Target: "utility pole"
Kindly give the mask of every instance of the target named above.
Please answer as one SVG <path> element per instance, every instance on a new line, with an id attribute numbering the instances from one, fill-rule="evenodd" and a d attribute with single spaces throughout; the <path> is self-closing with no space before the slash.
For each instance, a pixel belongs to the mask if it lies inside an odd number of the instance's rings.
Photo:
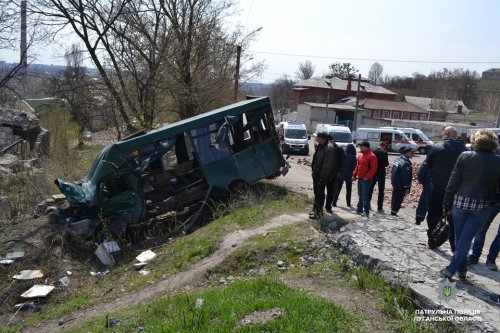
<path id="1" fill-rule="evenodd" d="M 234 102 L 236 102 L 238 98 L 239 83 L 240 69 L 240 64 L 242 48 L 243 41 L 247 38 L 258 32 L 263 29 L 260 26 L 259 28 L 251 32 L 247 35 L 241 39 L 240 43 L 236 45 L 236 63 L 235 74 L 234 81 L 235 79 L 234 90 L 234 97 L 233 95 Z"/>
<path id="2" fill-rule="evenodd" d="M 26 0 L 22 0 L 20 5 L 21 15 L 21 36 L 20 47 L 20 64 L 23 72 L 25 72 L 27 67 L 27 7 Z"/>
<path id="3" fill-rule="evenodd" d="M 356 131 L 357 129 L 357 122 L 359 103 L 359 96 L 360 88 L 361 74 L 359 74 L 358 77 L 358 83 L 357 88 L 356 101 L 354 117 L 353 127 L 353 131 Z"/>
<path id="4" fill-rule="evenodd" d="M 233 99 L 234 97 L 234 102 L 236 102 L 238 97 L 239 83 L 240 62 L 241 55 L 241 51 L 242 47 L 240 43 L 239 45 L 236 46 L 236 64 L 235 75 L 234 94 Z"/>

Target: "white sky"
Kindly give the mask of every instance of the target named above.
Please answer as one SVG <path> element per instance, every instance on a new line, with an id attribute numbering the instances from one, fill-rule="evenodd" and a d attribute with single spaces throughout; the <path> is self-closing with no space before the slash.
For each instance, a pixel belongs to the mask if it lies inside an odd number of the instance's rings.
<path id="1" fill-rule="evenodd" d="M 311 60 L 316 68 L 315 75 L 319 76 L 326 72 L 330 63 L 350 61 L 366 77 L 373 60 L 353 60 L 358 59 L 377 59 L 384 67 L 384 74 L 395 75 L 410 75 L 415 72 L 427 74 L 432 70 L 461 67 L 481 71 L 493 67 L 500 67 L 500 1 L 492 0 L 342 0 L 239 0 L 238 15 L 232 19 L 230 25 L 241 24 L 248 33 L 262 26 L 263 28 L 249 47 L 255 60 L 265 60 L 266 70 L 259 82 L 270 82 L 284 74 L 293 76 L 299 61 Z M 72 38 L 60 38 L 58 45 L 50 45 L 39 51 L 37 63 L 54 64 L 64 64 L 62 57 L 65 47 L 72 43 Z M 264 52 L 324 56 L 328 59 L 264 54 L 256 52 Z M 18 52 L 1 52 L 0 59 L 10 62 L 17 61 Z M 450 63 L 420 63 L 383 61 L 389 59 L 446 62 L 461 62 L 456 64 Z M 466 62 L 497 62 L 479 64 Z"/>

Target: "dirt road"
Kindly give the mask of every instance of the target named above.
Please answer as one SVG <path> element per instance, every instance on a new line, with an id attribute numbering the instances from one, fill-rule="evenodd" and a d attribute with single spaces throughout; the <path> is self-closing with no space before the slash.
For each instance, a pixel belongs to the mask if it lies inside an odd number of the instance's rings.
<path id="1" fill-rule="evenodd" d="M 312 160 L 312 153 L 308 156 L 304 156 L 292 155 L 288 160 L 292 166 L 288 174 L 284 177 L 280 177 L 275 180 L 276 183 L 289 189 L 297 192 L 306 194 L 312 198 L 314 197 L 312 188 L 311 169 L 309 166 L 298 164 L 297 160 L 306 158 Z M 480 262 L 484 263 L 490 246 L 498 230 L 500 222 L 500 213 L 494 220 L 487 233 L 484 247 Z M 342 210 L 355 213 L 355 206 L 358 202 L 357 187 L 354 182 L 352 194 L 352 203 L 353 207 L 348 208 L 345 199 L 345 185 L 343 188 L 338 201 L 337 206 L 333 210 Z M 403 219 L 409 223 L 414 223 L 415 219 L 415 204 L 408 204 L 398 212 Z M 422 163 L 425 159 L 425 155 L 417 155 L 411 160 L 415 163 Z M 389 163 L 392 165 L 394 161 L 399 155 L 397 154 L 389 154 Z M 376 207 L 377 195 L 375 191 L 372 198 L 372 207 Z M 384 209 L 387 213 L 391 211 L 388 203 L 384 202 Z M 389 177 L 386 181 L 386 188 L 392 188 Z M 427 224 L 423 221 L 421 228 L 427 229 Z M 313 146 L 311 151 L 315 151 Z"/>

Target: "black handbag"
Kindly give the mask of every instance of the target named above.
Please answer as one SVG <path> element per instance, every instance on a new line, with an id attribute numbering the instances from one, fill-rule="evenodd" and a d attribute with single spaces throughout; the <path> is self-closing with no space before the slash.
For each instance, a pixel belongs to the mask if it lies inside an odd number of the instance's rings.
<path id="1" fill-rule="evenodd" d="M 430 249 L 434 249 L 440 246 L 446 242 L 449 238 L 451 230 L 447 220 L 447 216 L 445 212 L 434 229 L 431 233 L 431 235 L 428 241 L 428 246 Z"/>

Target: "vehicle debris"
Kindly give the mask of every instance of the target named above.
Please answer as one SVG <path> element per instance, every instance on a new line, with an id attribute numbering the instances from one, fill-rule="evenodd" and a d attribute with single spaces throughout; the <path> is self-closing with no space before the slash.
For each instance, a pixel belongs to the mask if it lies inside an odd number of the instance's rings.
<path id="1" fill-rule="evenodd" d="M 69 226 L 84 237 L 102 240 L 109 237 L 120 239 L 127 228 L 143 222 L 153 222 L 154 217 L 170 214 L 183 217 L 169 220 L 169 231 L 172 235 L 185 232 L 193 227 L 202 213 L 210 196 L 218 196 L 244 184 L 253 184 L 264 178 L 274 178 L 287 173 L 290 167 L 281 152 L 269 98 L 265 97 L 241 102 L 158 128 L 147 133 L 139 132 L 104 148 L 94 161 L 85 179 L 81 182 L 74 183 L 57 179 L 56 184 L 70 206 L 58 209 L 54 217 L 60 224 Z"/>
<path id="2" fill-rule="evenodd" d="M 0 259 L 0 265 L 9 265 L 13 263 L 15 261 L 11 259 Z"/>
<path id="3" fill-rule="evenodd" d="M 103 242 L 102 245 L 106 248 L 109 253 L 117 252 L 121 250 L 118 244 L 114 241 L 109 241 L 111 242 Z"/>
<path id="4" fill-rule="evenodd" d="M 68 276 L 65 276 L 63 277 L 56 282 L 57 287 L 58 286 L 66 287 L 70 284 L 69 283 L 70 280 Z"/>
<path id="5" fill-rule="evenodd" d="M 152 272 L 148 270 L 140 270 L 139 273 L 141 275 L 146 276 L 150 274 Z"/>
<path id="6" fill-rule="evenodd" d="M 29 280 L 43 277 L 43 274 L 41 270 L 23 270 L 18 274 L 13 276 L 13 279 L 20 280 Z"/>
<path id="7" fill-rule="evenodd" d="M 44 285 L 34 285 L 29 289 L 22 294 L 21 293 L 20 297 L 25 298 L 41 298 L 45 297 L 55 288 L 54 286 Z"/>
<path id="8" fill-rule="evenodd" d="M 8 259 L 15 260 L 23 258 L 25 256 L 25 252 L 23 251 L 19 251 L 15 252 L 7 253 L 5 259 Z"/>
<path id="9" fill-rule="evenodd" d="M 96 255 L 103 265 L 110 266 L 114 264 L 115 263 L 114 259 L 110 253 L 105 245 L 101 244 L 100 243 L 94 253 Z"/>
<path id="10" fill-rule="evenodd" d="M 92 271 L 91 270 L 90 275 L 96 277 L 101 277 L 106 275 L 111 271 L 107 270 L 102 272 L 96 272 Z"/>
<path id="11" fill-rule="evenodd" d="M 134 263 L 133 266 L 137 269 L 139 269 L 147 265 L 149 263 L 147 262 L 141 262 L 137 263 Z"/>
<path id="12" fill-rule="evenodd" d="M 156 257 L 157 254 L 150 250 L 148 250 L 143 252 L 135 258 L 137 259 L 137 260 L 142 263 L 146 263 Z"/>
<path id="13" fill-rule="evenodd" d="M 27 302 L 16 304 L 14 305 L 14 309 L 17 310 L 21 310 L 30 309 L 34 312 L 37 312 L 41 310 L 40 306 L 39 306 L 33 301 L 27 301 Z"/>

